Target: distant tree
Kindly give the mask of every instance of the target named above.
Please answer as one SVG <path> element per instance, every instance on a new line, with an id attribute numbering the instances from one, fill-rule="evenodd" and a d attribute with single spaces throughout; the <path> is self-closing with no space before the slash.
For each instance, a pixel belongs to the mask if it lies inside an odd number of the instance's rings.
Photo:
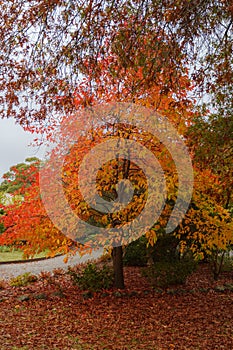
<path id="1" fill-rule="evenodd" d="M 3 179 L 4 179 L 0 185 L 0 192 L 2 195 L 5 194 L 12 194 L 16 195 L 17 194 L 24 195 L 24 194 L 27 189 L 27 188 L 31 186 L 33 181 L 34 181 L 34 177 L 33 176 L 35 172 L 37 172 L 41 164 L 41 162 L 38 158 L 34 157 L 30 158 L 26 158 L 24 163 L 20 163 L 11 167 L 9 171 L 3 175 Z"/>

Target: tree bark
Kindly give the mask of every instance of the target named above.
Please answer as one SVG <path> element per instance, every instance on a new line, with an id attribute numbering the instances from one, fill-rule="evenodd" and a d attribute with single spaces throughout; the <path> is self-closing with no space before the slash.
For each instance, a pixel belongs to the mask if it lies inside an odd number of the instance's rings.
<path id="1" fill-rule="evenodd" d="M 117 246 L 119 247 L 114 247 L 112 251 L 113 266 L 114 272 L 114 286 L 119 289 L 124 289 L 125 287 L 124 283 L 123 264 L 123 251 L 122 246 Z"/>

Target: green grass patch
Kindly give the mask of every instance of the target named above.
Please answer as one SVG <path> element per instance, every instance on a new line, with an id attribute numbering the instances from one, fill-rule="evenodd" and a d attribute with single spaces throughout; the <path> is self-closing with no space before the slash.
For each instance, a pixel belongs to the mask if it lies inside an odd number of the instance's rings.
<path id="1" fill-rule="evenodd" d="M 13 249 L 6 247 L 1 246 L 0 249 L 0 263 L 3 262 L 15 261 L 20 260 L 25 260 L 23 257 L 23 253 L 21 250 L 13 248 Z M 47 256 L 48 251 L 46 251 L 35 255 L 34 257 L 33 255 L 33 259 L 36 258 L 43 258 Z"/>
<path id="2" fill-rule="evenodd" d="M 23 274 L 13 278 L 10 281 L 10 285 L 14 287 L 20 287 L 25 286 L 33 282 L 36 282 L 38 278 L 37 277 L 37 276 L 30 274 L 32 273 L 27 272 Z"/>

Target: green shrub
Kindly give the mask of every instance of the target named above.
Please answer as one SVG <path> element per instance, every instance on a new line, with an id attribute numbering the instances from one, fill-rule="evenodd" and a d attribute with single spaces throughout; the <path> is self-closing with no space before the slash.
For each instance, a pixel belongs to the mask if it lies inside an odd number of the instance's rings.
<path id="1" fill-rule="evenodd" d="M 157 241 L 152 252 L 152 258 L 155 263 L 158 262 L 173 262 L 177 260 L 178 260 L 179 254 L 177 249 L 179 242 L 179 241 L 174 235 L 168 234 L 164 234 L 160 236 L 159 236 Z"/>
<path id="2" fill-rule="evenodd" d="M 147 265 L 148 257 L 147 240 L 145 236 L 143 236 L 138 239 L 132 242 L 125 248 L 124 253 L 123 261 L 124 265 L 129 266 L 145 266 Z"/>
<path id="3" fill-rule="evenodd" d="M 26 286 L 27 285 L 38 280 L 37 276 L 33 275 L 30 275 L 32 274 L 28 272 L 11 279 L 10 281 L 10 285 L 16 287 Z"/>
<path id="4" fill-rule="evenodd" d="M 0 222 L 0 234 L 1 234 L 5 231 L 5 227 L 3 223 Z"/>
<path id="5" fill-rule="evenodd" d="M 124 265 L 129 266 L 146 266 L 150 257 L 155 262 L 159 262 L 163 261 L 168 262 L 172 262 L 178 260 L 179 256 L 178 249 L 177 249 L 179 241 L 174 235 L 164 234 L 158 237 L 157 243 L 153 246 L 146 247 L 148 242 L 145 236 L 143 236 L 136 240 L 132 242 L 125 248 L 123 262 L 124 260 Z"/>
<path id="6" fill-rule="evenodd" d="M 1 245 L 3 246 L 0 246 L 0 253 L 4 253 L 13 251 L 13 248 L 9 246 L 5 245 Z"/>
<path id="7" fill-rule="evenodd" d="M 233 270 L 233 258 L 230 248 L 227 251 L 219 249 L 217 246 L 216 248 L 211 250 L 208 254 L 207 257 L 207 261 L 209 262 L 212 269 L 214 279 L 217 280 L 222 272 L 229 272 Z"/>
<path id="8" fill-rule="evenodd" d="M 168 287 L 172 285 L 183 284 L 185 283 L 186 279 L 196 268 L 197 264 L 193 259 L 188 261 L 183 261 L 165 262 L 167 261 L 160 262 L 156 262 L 154 265 L 147 268 L 143 271 L 143 275 L 147 277 L 152 285 L 155 287 L 164 288 Z"/>
<path id="9" fill-rule="evenodd" d="M 228 272 L 233 271 L 233 256 L 229 256 L 231 255 L 229 253 L 224 259 L 222 269 L 223 272 Z"/>
<path id="10" fill-rule="evenodd" d="M 114 277 L 112 269 L 105 265 L 101 268 L 97 267 L 95 263 L 90 263 L 86 265 L 86 267 L 79 273 L 74 271 L 70 269 L 69 273 L 72 277 L 74 283 L 78 285 L 82 290 L 87 290 L 92 292 L 96 292 L 104 289 L 108 289 L 113 286 Z"/>

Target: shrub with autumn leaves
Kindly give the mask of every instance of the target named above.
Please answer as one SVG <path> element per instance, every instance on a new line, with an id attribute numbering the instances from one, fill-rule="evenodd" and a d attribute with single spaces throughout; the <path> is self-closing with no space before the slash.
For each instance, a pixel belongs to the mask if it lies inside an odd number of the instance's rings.
<path id="1" fill-rule="evenodd" d="M 224 208 L 224 198 L 225 188 L 221 186 L 218 176 L 214 175 L 209 169 L 201 172 L 196 172 L 193 199 L 188 212 L 179 228 L 177 236 L 180 240 L 181 252 L 187 248 L 191 250 L 198 259 L 202 259 L 207 256 L 210 260 L 212 265 L 214 277 L 217 279 L 221 271 L 224 256 L 228 251 L 232 249 L 233 243 L 233 221 L 230 208 Z"/>

